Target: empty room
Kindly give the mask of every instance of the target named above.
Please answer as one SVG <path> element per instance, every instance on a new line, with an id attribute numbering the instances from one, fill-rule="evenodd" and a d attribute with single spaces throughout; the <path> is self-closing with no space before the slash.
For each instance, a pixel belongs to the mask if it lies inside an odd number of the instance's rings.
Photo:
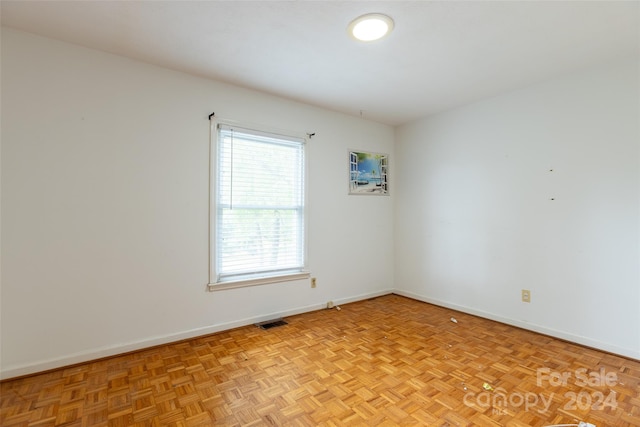
<path id="1" fill-rule="evenodd" d="M 0 426 L 640 426 L 640 1 L 24 1 L 2 0 L 0 78 Z"/>

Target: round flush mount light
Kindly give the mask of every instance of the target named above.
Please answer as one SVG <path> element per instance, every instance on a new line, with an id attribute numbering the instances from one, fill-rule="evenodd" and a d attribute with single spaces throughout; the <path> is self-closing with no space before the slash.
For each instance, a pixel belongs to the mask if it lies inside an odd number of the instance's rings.
<path id="1" fill-rule="evenodd" d="M 351 22 L 348 27 L 349 34 L 356 39 L 360 41 L 367 42 L 378 40 L 384 37 L 390 33 L 394 26 L 393 20 L 387 15 L 375 13 L 371 13 L 358 17 Z"/>

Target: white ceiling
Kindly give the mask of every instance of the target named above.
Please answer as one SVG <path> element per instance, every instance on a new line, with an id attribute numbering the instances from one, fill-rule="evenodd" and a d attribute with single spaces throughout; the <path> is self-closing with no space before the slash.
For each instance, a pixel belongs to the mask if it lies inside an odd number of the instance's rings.
<path id="1" fill-rule="evenodd" d="M 392 125 L 396 125 L 513 89 L 533 84 L 546 78 L 612 60 L 640 57 L 640 2 L 592 1 L 499 2 L 477 1 L 175 1 L 23 1 L 1 0 L 1 16 L 3 25 L 206 77 L 355 115 Z M 358 43 L 347 35 L 346 28 L 351 20 L 367 12 L 386 13 L 395 20 L 395 31 L 384 40 L 367 44 Z"/>

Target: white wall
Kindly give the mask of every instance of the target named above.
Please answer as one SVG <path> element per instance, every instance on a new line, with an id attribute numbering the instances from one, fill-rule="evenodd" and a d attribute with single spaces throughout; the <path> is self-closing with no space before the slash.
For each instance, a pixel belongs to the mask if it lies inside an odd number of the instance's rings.
<path id="1" fill-rule="evenodd" d="M 393 131 L 390 127 L 64 43 L 3 28 L 2 36 L 1 255 L 1 376 L 10 377 L 245 324 L 270 317 L 321 308 L 328 300 L 343 302 L 386 293 L 393 288 L 393 197 L 348 197 L 348 147 L 393 154 Z M 214 110 L 219 117 L 297 132 L 317 132 L 309 144 L 309 268 L 318 281 L 316 290 L 300 281 L 208 293 L 208 250 L 209 114 Z"/>
<path id="2" fill-rule="evenodd" d="M 395 239 L 396 253 L 395 284 L 399 293 L 640 359 L 640 226 L 639 148 L 640 144 L 640 91 L 638 62 L 623 63 L 564 77 L 402 126 L 396 130 L 396 160 Z M 531 289 L 532 301 L 528 304 L 520 301 L 521 289 Z"/>

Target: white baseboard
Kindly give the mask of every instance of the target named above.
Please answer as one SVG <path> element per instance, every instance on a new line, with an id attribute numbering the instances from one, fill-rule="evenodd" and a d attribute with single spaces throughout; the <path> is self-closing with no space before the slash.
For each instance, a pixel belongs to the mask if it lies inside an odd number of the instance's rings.
<path id="1" fill-rule="evenodd" d="M 70 354 L 62 357 L 20 365 L 9 366 L 0 372 L 0 380 L 28 375 L 108 357 L 183 340 L 211 334 L 270 320 L 275 318 L 291 316 L 326 308 L 326 302 L 323 302 L 297 308 L 214 325 L 151 338 L 133 342 L 98 348 L 87 351 Z M 392 289 L 372 293 L 362 294 L 333 301 L 336 305 L 359 301 L 393 293 Z"/>
<path id="2" fill-rule="evenodd" d="M 416 294 L 411 292 L 395 289 L 393 293 L 402 296 L 469 314 L 539 333 L 596 349 L 637 360 L 640 360 L 640 351 L 637 349 L 632 349 L 620 347 L 592 339 L 584 336 L 576 335 L 530 323 L 504 317 L 468 307 Z"/>
<path id="3" fill-rule="evenodd" d="M 37 373 L 134 351 L 224 331 L 257 323 L 280 317 L 286 317 L 326 308 L 326 302 L 323 302 L 297 308 L 209 326 L 128 343 L 94 349 L 89 351 L 76 353 L 57 358 L 27 364 L 10 366 L 0 372 L 0 379 L 3 380 Z M 462 312 L 529 330 L 572 342 L 634 359 L 640 361 L 640 351 L 619 347 L 606 343 L 529 323 L 507 318 L 501 316 L 448 302 L 419 295 L 411 292 L 395 289 L 388 289 L 380 291 L 333 300 L 335 305 L 345 304 L 373 298 L 393 293 L 413 299 Z"/>
<path id="4" fill-rule="evenodd" d="M 361 301 L 378 297 L 395 293 L 395 289 L 388 289 L 384 290 L 371 293 L 362 294 L 346 298 L 339 299 L 333 301 L 335 305 L 346 304 L 353 302 Z M 326 307 L 326 302 L 323 306 L 323 308 Z"/>

